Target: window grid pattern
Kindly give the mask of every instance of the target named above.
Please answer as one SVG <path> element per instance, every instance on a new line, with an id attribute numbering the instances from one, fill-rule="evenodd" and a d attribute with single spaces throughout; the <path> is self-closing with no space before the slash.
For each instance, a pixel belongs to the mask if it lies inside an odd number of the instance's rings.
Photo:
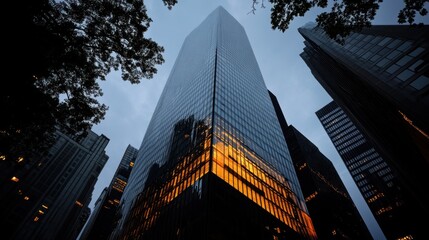
<path id="1" fill-rule="evenodd" d="M 123 204 L 122 211 L 128 214 L 119 224 L 122 239 L 135 239 L 141 237 L 159 221 L 160 211 L 174 205 L 178 212 L 186 204 L 189 191 L 197 185 L 201 187 L 201 181 L 210 171 L 240 192 L 267 212 L 296 232 L 308 239 L 314 239 L 316 235 L 306 209 L 305 204 L 286 144 L 265 84 L 243 28 L 229 15 L 223 11 L 213 13 L 219 16 L 210 16 L 186 38 L 157 106 L 142 143 L 129 182 L 122 199 Z M 246 149 L 246 158 L 230 159 L 226 152 L 229 148 L 237 158 L 237 151 Z M 239 172 L 237 160 L 247 159 L 244 164 Z M 181 220 L 171 218 L 172 222 Z M 155 179 L 163 179 L 159 183 Z"/>
<path id="2" fill-rule="evenodd" d="M 391 169 L 373 147 L 366 142 L 365 138 L 355 126 L 348 117 L 345 112 L 340 109 L 333 101 L 316 113 L 318 117 L 344 162 L 351 175 L 368 204 L 375 214 L 381 206 L 392 206 L 393 209 L 396 203 L 391 202 L 386 198 L 388 189 L 394 186 L 392 180 L 396 177 Z M 325 116 L 336 116 L 334 117 L 327 117 Z M 344 119 L 339 121 L 335 119 Z"/>

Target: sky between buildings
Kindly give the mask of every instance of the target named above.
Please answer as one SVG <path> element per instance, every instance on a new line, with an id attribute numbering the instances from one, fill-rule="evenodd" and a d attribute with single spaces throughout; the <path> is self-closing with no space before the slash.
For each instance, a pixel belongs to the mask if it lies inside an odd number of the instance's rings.
<path id="1" fill-rule="evenodd" d="M 309 69 L 299 55 L 304 48 L 303 39 L 296 29 L 315 19 L 323 9 L 317 8 L 310 11 L 305 16 L 294 19 L 287 30 L 283 33 L 277 30 L 272 30 L 270 22 L 270 11 L 271 5 L 265 0 L 266 8 L 257 7 L 255 14 L 250 13 L 252 0 L 179 0 L 177 5 L 171 11 L 166 8 L 161 0 L 145 0 L 149 15 L 153 21 L 146 36 L 151 38 L 165 48 L 164 57 L 165 63 L 157 68 L 159 72 L 150 80 L 142 79 L 141 83 L 137 85 L 124 82 L 118 72 L 111 73 L 101 85 L 105 95 L 98 100 L 109 106 L 105 119 L 93 128 L 96 133 L 106 135 L 110 140 L 106 150 L 110 158 L 99 176 L 92 198 L 91 209 L 104 187 L 108 186 L 128 144 L 139 148 L 156 105 L 184 40 L 187 35 L 194 29 L 220 4 L 244 27 L 268 89 L 276 95 L 287 121 L 301 132 L 317 146 L 322 153 L 332 161 L 365 221 L 375 240 L 385 239 L 345 166 L 316 116 L 315 112 L 330 102 L 331 98 L 314 78 Z M 389 0 L 382 3 L 373 24 L 397 24 L 397 15 L 404 3 L 400 0 Z M 429 23 L 429 16 L 417 18 L 419 22 Z"/>

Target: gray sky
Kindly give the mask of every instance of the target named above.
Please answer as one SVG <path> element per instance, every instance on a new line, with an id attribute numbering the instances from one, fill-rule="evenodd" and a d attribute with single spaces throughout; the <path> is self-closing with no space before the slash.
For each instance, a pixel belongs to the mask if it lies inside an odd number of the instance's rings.
<path id="1" fill-rule="evenodd" d="M 110 74 L 105 81 L 100 83 L 105 95 L 98 100 L 109 106 L 105 119 L 93 128 L 96 133 L 106 135 L 110 140 L 106 150 L 110 158 L 99 176 L 90 206 L 91 209 L 104 187 L 108 186 L 128 144 L 139 148 L 149 122 L 166 81 L 185 37 L 196 27 L 217 7 L 221 5 L 242 24 L 246 32 L 268 89 L 276 95 L 288 123 L 293 125 L 317 146 L 322 153 L 332 161 L 375 239 L 385 239 L 362 197 L 330 140 L 314 113 L 331 101 L 330 97 L 314 78 L 309 69 L 299 55 L 304 48 L 303 39 L 296 29 L 313 20 L 323 10 L 319 8 L 309 11 L 306 16 L 294 19 L 289 28 L 283 33 L 277 30 L 272 30 L 270 22 L 270 3 L 265 3 L 266 9 L 257 8 L 255 14 L 248 14 L 251 9 L 251 0 L 223 0 L 219 1 L 199 0 L 181 0 L 172 10 L 168 10 L 163 4 L 161 0 L 145 0 L 149 14 L 153 21 L 146 36 L 150 37 L 165 48 L 164 57 L 165 63 L 158 67 L 158 72 L 152 80 L 142 79 L 141 84 L 135 85 L 122 81 L 119 73 L 115 72 Z M 388 0 L 382 4 L 373 24 L 396 24 L 396 17 L 403 4 L 401 0 Z M 427 17 L 418 21 L 429 22 Z"/>

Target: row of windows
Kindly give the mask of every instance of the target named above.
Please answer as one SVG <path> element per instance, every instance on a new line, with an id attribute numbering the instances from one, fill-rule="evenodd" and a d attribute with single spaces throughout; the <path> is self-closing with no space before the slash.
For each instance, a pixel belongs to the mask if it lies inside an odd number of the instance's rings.
<path id="1" fill-rule="evenodd" d="M 246 158 L 244 153 L 234 148 L 230 145 L 225 145 L 220 141 L 215 144 L 213 172 L 230 185 L 239 191 L 244 195 L 296 231 L 305 233 L 309 225 L 308 219 L 308 215 L 302 211 L 297 207 L 298 200 L 289 188 L 264 171 L 251 161 Z M 275 172 L 272 168 L 270 172 Z M 287 183 L 283 179 L 282 183 Z M 307 223 L 302 226 L 301 223 Z M 280 177 L 279 173 L 275 174 Z"/>
<path id="2" fill-rule="evenodd" d="M 347 146 L 347 147 L 340 151 L 339 150 L 340 155 L 344 154 L 354 149 L 358 146 L 359 146 L 367 141 L 364 139 L 362 139 L 352 144 Z"/>
<path id="3" fill-rule="evenodd" d="M 342 142 L 342 141 L 346 140 L 345 142 L 337 146 L 336 147 L 338 151 L 340 151 L 346 147 L 347 147 L 358 141 L 362 139 L 364 139 L 363 135 L 359 134 L 356 136 L 351 136 L 348 138 L 352 138 L 347 140 L 346 139 L 346 138 L 339 141 L 337 142 Z"/>

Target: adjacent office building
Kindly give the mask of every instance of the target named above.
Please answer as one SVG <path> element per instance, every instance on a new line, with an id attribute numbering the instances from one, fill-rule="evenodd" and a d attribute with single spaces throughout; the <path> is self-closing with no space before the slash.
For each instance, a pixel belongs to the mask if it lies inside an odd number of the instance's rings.
<path id="1" fill-rule="evenodd" d="M 48 152 L 38 159 L 34 159 L 35 164 L 33 168 L 18 176 L 13 180 L 16 185 L 8 195 L 2 213 L 2 226 L 5 230 L 2 236 L 7 239 L 75 239 L 88 218 L 90 211 L 88 207 L 97 178 L 108 158 L 104 151 L 110 139 L 102 135 L 98 135 L 90 130 L 84 139 L 77 140 L 57 130 L 55 134 L 55 142 Z"/>
<path id="2" fill-rule="evenodd" d="M 429 214 L 429 195 L 427 191 L 429 187 L 429 153 L 429 58 L 429 26 L 416 27 L 402 26 L 373 26 L 358 33 L 354 33 L 345 39 L 345 45 L 338 44 L 328 38 L 320 28 L 307 26 L 298 30 L 305 39 L 305 48 L 301 56 L 309 67 L 315 77 L 352 121 L 374 145 L 376 149 L 396 175 L 396 179 L 404 189 L 404 197 L 415 206 L 413 218 L 421 214 L 425 215 Z M 389 234 L 385 231 L 387 237 L 404 237 Z M 423 223 L 418 223 L 420 229 L 424 229 Z M 422 231 L 413 237 L 426 234 Z"/>
<path id="3" fill-rule="evenodd" d="M 103 190 L 95 204 L 94 210 L 80 237 L 81 240 L 86 239 L 98 239 L 96 240 L 108 239 L 117 219 L 116 212 L 121 198 L 128 181 L 129 176 L 134 165 L 138 150 L 130 145 L 128 145 L 110 184 L 110 185 Z"/>
<path id="4" fill-rule="evenodd" d="M 272 100 L 290 152 L 292 159 L 305 200 L 319 240 L 326 239 L 358 239 L 362 240 L 367 239 L 372 239 L 369 231 L 346 189 L 341 179 L 330 160 L 323 155 L 316 146 L 292 125 L 288 125 L 275 95 L 269 92 Z"/>
<path id="5" fill-rule="evenodd" d="M 117 239 L 315 239 L 316 236 L 282 132 L 261 73 L 243 27 L 222 7 L 218 7 L 194 30 L 187 36 L 161 96 L 145 135 L 133 170 L 121 201 L 120 219 L 112 238 Z"/>
<path id="6" fill-rule="evenodd" d="M 336 103 L 332 101 L 315 113 L 325 129 L 363 196 L 369 207 L 384 233 L 388 239 L 416 239 L 416 236 L 420 222 L 416 217 L 418 213 L 413 210 L 407 201 L 406 194 L 402 185 L 398 182 L 397 175 L 374 147 L 371 142 L 367 139 L 345 113 Z"/>

